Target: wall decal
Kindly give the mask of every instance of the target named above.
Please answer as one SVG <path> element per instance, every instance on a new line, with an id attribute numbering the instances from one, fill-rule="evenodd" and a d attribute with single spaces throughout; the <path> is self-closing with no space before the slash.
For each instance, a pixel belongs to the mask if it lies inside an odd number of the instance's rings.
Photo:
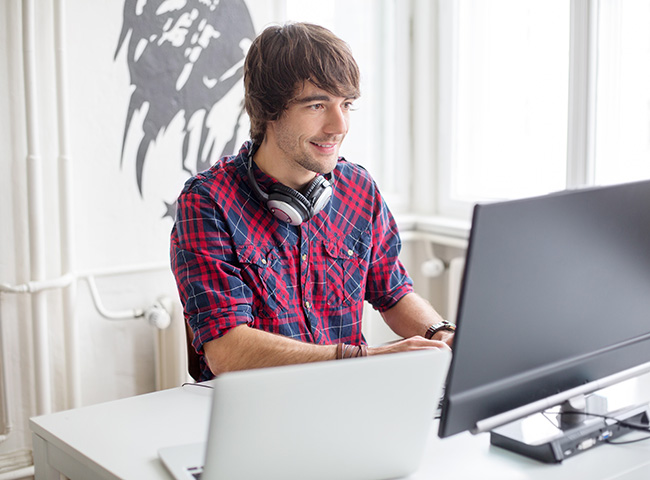
<path id="1" fill-rule="evenodd" d="M 182 130 L 182 152 L 179 161 L 186 172 L 193 174 L 207 168 L 220 157 L 234 152 L 241 122 L 244 115 L 243 96 L 236 112 L 221 112 L 219 103 L 243 77 L 243 60 L 255 33 L 250 14 L 244 0 L 125 0 L 122 28 L 114 59 L 126 43 L 128 68 L 133 89 L 128 107 L 122 144 L 121 166 L 128 154 L 135 155 L 135 172 L 138 191 L 143 197 L 143 170 L 149 149 L 166 131 L 172 121 L 181 116 Z M 227 114 L 232 116 L 232 122 L 225 130 L 222 124 L 218 129 L 210 119 Z M 127 139 L 142 136 L 135 152 L 125 152 Z M 173 217 L 173 204 L 165 203 L 167 212 L 163 215 Z M 199 137 L 198 148 L 190 149 L 190 139 Z M 215 153 L 216 138 L 220 138 L 221 150 Z"/>

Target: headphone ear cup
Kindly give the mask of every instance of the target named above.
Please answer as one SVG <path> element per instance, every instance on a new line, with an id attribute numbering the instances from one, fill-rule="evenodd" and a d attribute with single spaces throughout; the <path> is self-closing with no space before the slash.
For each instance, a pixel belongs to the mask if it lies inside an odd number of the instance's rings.
<path id="1" fill-rule="evenodd" d="M 328 203 L 332 195 L 332 188 L 330 182 L 325 177 L 318 175 L 312 181 L 304 191 L 304 196 L 309 203 L 311 210 L 311 216 L 317 215 Z"/>
<path id="2" fill-rule="evenodd" d="M 299 192 L 280 183 L 272 184 L 267 203 L 267 206 L 276 217 L 292 225 L 297 226 L 311 218 L 311 205 L 308 199 Z"/>

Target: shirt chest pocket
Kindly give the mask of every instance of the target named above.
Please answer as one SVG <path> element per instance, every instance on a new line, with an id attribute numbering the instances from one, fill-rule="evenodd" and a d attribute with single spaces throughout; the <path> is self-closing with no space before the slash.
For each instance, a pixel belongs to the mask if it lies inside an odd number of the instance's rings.
<path id="1" fill-rule="evenodd" d="M 286 284 L 282 276 L 282 268 L 276 251 L 272 248 L 261 248 L 250 245 L 237 245 L 236 250 L 237 257 L 241 268 L 240 275 L 243 282 L 251 291 L 254 316 L 262 316 L 271 317 L 276 316 L 281 312 L 286 311 L 289 300 Z"/>
<path id="2" fill-rule="evenodd" d="M 353 248 L 342 242 L 323 243 L 323 256 L 325 265 L 324 280 L 325 291 L 324 295 L 330 308 L 349 306 L 363 300 L 364 296 L 368 264 L 367 257 L 368 247 L 360 244 L 358 248 Z"/>

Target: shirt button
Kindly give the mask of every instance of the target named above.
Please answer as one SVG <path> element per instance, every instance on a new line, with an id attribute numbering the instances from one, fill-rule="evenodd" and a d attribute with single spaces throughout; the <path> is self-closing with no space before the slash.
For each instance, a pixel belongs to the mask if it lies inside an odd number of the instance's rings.
<path id="1" fill-rule="evenodd" d="M 348 255 L 351 256 L 353 255 L 353 252 L 350 248 L 347 252 Z"/>
<path id="2" fill-rule="evenodd" d="M 266 265 L 267 264 L 267 260 L 265 259 L 263 259 L 261 260 L 262 264 Z"/>
<path id="3" fill-rule="evenodd" d="M 309 301 L 305 301 L 304 306 L 305 304 L 305 308 L 309 310 L 311 307 L 310 303 Z"/>
<path id="4" fill-rule="evenodd" d="M 307 260 L 307 255 L 305 254 L 302 255 L 302 260 L 305 261 Z"/>

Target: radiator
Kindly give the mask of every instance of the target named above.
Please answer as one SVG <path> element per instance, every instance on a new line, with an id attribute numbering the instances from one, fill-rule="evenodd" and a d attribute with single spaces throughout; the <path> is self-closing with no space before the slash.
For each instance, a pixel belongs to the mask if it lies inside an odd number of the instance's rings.
<path id="1" fill-rule="evenodd" d="M 188 374 L 187 363 L 187 355 L 184 318 L 182 312 L 182 307 L 178 301 L 173 301 L 170 310 L 171 321 L 167 328 L 161 329 L 154 329 L 155 341 L 155 351 L 156 389 L 161 390 L 179 386 L 186 382 L 194 382 Z"/>
<path id="2" fill-rule="evenodd" d="M 447 288 L 447 319 L 450 321 L 455 322 L 457 315 L 459 299 L 465 263 L 465 257 L 456 257 L 451 260 L 448 267 Z"/>

